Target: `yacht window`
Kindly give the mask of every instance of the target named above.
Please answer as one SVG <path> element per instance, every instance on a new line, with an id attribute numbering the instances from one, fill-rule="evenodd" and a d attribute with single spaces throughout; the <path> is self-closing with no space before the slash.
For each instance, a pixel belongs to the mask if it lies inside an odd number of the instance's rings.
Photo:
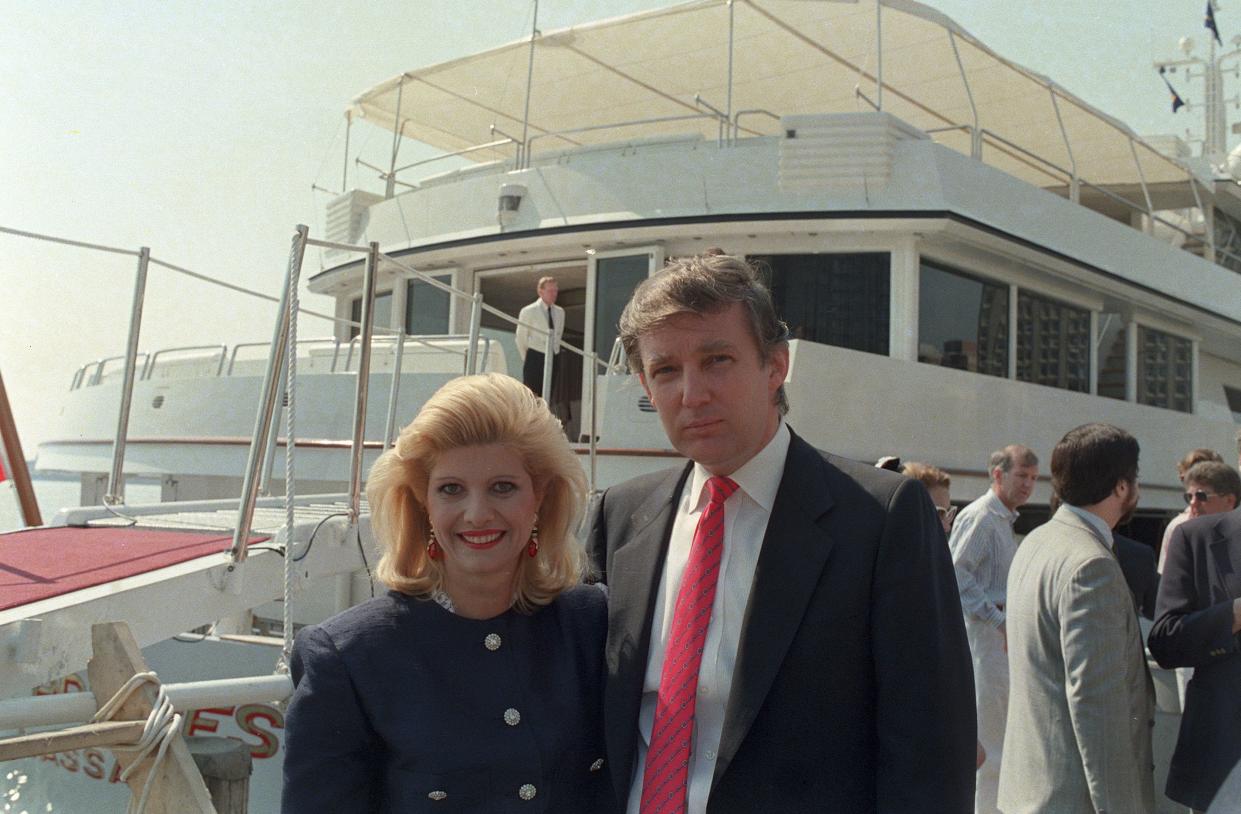
<path id="1" fill-rule="evenodd" d="M 1213 225 L 1215 252 L 1214 259 L 1216 263 L 1230 269 L 1235 272 L 1241 272 L 1241 221 L 1215 207 L 1212 220 Z"/>
<path id="2" fill-rule="evenodd" d="M 1241 389 L 1234 388 L 1226 385 L 1223 387 L 1228 406 L 1236 423 L 1241 424 Z"/>
<path id="3" fill-rule="evenodd" d="M 1096 362 L 1099 370 L 1097 388 L 1097 395 L 1124 401 L 1127 397 L 1126 389 L 1128 370 L 1127 335 L 1124 321 L 1119 313 L 1100 313 L 1099 317 Z"/>
<path id="4" fill-rule="evenodd" d="M 1090 312 L 1024 291 L 1020 289 L 1018 294 L 1017 349 L 1016 375 L 1019 380 L 1080 392 L 1088 392 L 1090 375 Z"/>
<path id="5" fill-rule="evenodd" d="M 387 328 L 391 326 L 392 291 L 376 293 L 374 304 L 374 316 L 373 325 L 378 328 Z M 351 320 L 355 323 L 361 323 L 362 297 L 351 300 Z M 351 325 L 349 335 L 351 339 L 359 335 L 361 329 L 356 325 Z"/>
<path id="6" fill-rule="evenodd" d="M 606 361 L 611 353 L 618 334 L 619 319 L 624 308 L 631 298 L 637 286 L 648 277 L 651 261 L 649 254 L 642 254 L 602 257 L 596 258 L 595 295 L 593 329 L 593 348 L 600 358 Z"/>
<path id="7" fill-rule="evenodd" d="M 451 298 L 451 294 L 427 283 L 419 278 L 408 281 L 404 326 L 405 332 L 410 335 L 444 335 L 449 333 Z M 433 279 L 451 285 L 451 274 L 433 275 Z"/>
<path id="8" fill-rule="evenodd" d="M 920 271 L 919 302 L 919 361 L 1001 377 L 1008 376 L 1009 290 L 1007 286 L 985 281 L 923 262 Z"/>
<path id="9" fill-rule="evenodd" d="M 772 294 L 776 311 L 787 324 L 793 338 L 882 355 L 889 354 L 890 258 L 889 253 L 854 253 L 848 254 L 764 255 L 748 257 L 759 269 Z"/>
<path id="10" fill-rule="evenodd" d="M 1192 342 L 1188 339 L 1144 326 L 1138 327 L 1137 401 L 1142 404 L 1167 408 L 1188 413 L 1193 411 L 1192 400 Z"/>

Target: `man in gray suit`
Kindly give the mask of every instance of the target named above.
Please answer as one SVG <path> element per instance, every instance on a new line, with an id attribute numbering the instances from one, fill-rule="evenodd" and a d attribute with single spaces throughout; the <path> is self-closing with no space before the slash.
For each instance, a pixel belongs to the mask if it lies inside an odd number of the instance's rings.
<path id="1" fill-rule="evenodd" d="M 1144 814 L 1154 811 L 1151 729 L 1154 715 L 1154 691 L 1145 661 L 1134 603 L 1112 546 L 1112 528 L 1131 514 L 1138 501 L 1138 442 L 1125 431 L 1107 424 L 1087 424 L 1068 432 L 1055 448 L 1051 458 L 1052 487 L 1064 503 L 1050 521 L 1025 537 L 1014 558 L 1009 572 L 1007 618 L 1011 691 L 999 786 L 999 807 L 1006 814 L 1028 812 Z"/>

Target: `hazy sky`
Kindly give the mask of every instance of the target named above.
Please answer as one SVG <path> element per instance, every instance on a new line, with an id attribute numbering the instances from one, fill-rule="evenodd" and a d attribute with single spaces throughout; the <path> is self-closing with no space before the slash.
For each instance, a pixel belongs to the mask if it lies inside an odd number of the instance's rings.
<path id="1" fill-rule="evenodd" d="M 344 108 L 349 99 L 386 77 L 527 36 L 533 7 L 531 0 L 418 0 L 402 2 L 100 2 L 0 0 L 0 225 L 133 249 L 146 244 L 160 259 L 278 295 L 293 227 L 301 221 L 321 235 L 326 194 L 311 191 L 312 182 L 338 190 L 343 156 Z M 934 5 L 1004 56 L 1039 71 L 1143 133 L 1178 133 L 1199 125 L 1198 115 L 1171 117 L 1167 93 L 1151 65 L 1153 59 L 1175 57 L 1177 37 L 1189 34 L 1204 50 L 1203 0 L 1140 0 L 1122 3 L 1093 0 L 936 0 Z M 86 361 L 123 352 L 136 260 L 32 242 L 0 234 L 0 365 L 28 456 L 53 431 L 56 411 L 74 370 Z M 269 339 L 275 306 L 235 295 L 152 266 L 141 345 L 143 349 Z M 541 0 L 541 30 L 669 4 L 658 0 Z M 378 159 L 388 148 L 389 136 L 366 124 L 355 126 L 352 140 Z M 1216 14 L 1224 40 L 1241 31 L 1241 2 L 1224 1 Z M 302 335 L 326 335 L 328 324 L 307 320 Z M 310 295 L 303 304 L 328 311 L 327 300 Z M 1181 79 L 1179 91 L 1195 102 L 1200 93 Z M 318 257 L 308 254 L 305 275 L 318 271 Z"/>

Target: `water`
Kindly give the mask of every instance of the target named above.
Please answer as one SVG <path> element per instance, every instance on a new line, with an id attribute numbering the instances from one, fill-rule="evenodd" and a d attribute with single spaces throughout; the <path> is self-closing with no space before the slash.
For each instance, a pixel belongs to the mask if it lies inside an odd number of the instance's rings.
<path id="1" fill-rule="evenodd" d="M 80 507 L 80 483 L 77 478 L 69 479 L 40 477 L 34 476 L 32 482 L 44 524 L 50 522 L 60 508 Z M 0 532 L 9 531 L 21 528 L 22 524 L 15 487 L 10 479 L 0 483 Z M 131 479 L 126 482 L 125 491 L 127 501 L 133 504 L 159 502 L 161 491 L 159 481 Z"/>

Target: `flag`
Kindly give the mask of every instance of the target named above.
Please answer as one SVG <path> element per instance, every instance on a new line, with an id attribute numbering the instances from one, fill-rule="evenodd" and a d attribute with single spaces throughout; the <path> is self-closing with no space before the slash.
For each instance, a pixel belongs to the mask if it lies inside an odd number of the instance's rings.
<path id="1" fill-rule="evenodd" d="M 1212 0 L 1207 0 L 1204 23 L 1204 26 L 1211 31 L 1217 43 L 1222 45 L 1222 41 L 1218 30 L 1215 18 Z"/>
<path id="2" fill-rule="evenodd" d="M 1161 67 L 1159 72 L 1165 83 L 1171 95 L 1171 101 L 1172 113 L 1176 113 L 1180 108 L 1186 105 L 1186 103 L 1172 86 L 1167 78 L 1165 74 L 1165 68 Z"/>

